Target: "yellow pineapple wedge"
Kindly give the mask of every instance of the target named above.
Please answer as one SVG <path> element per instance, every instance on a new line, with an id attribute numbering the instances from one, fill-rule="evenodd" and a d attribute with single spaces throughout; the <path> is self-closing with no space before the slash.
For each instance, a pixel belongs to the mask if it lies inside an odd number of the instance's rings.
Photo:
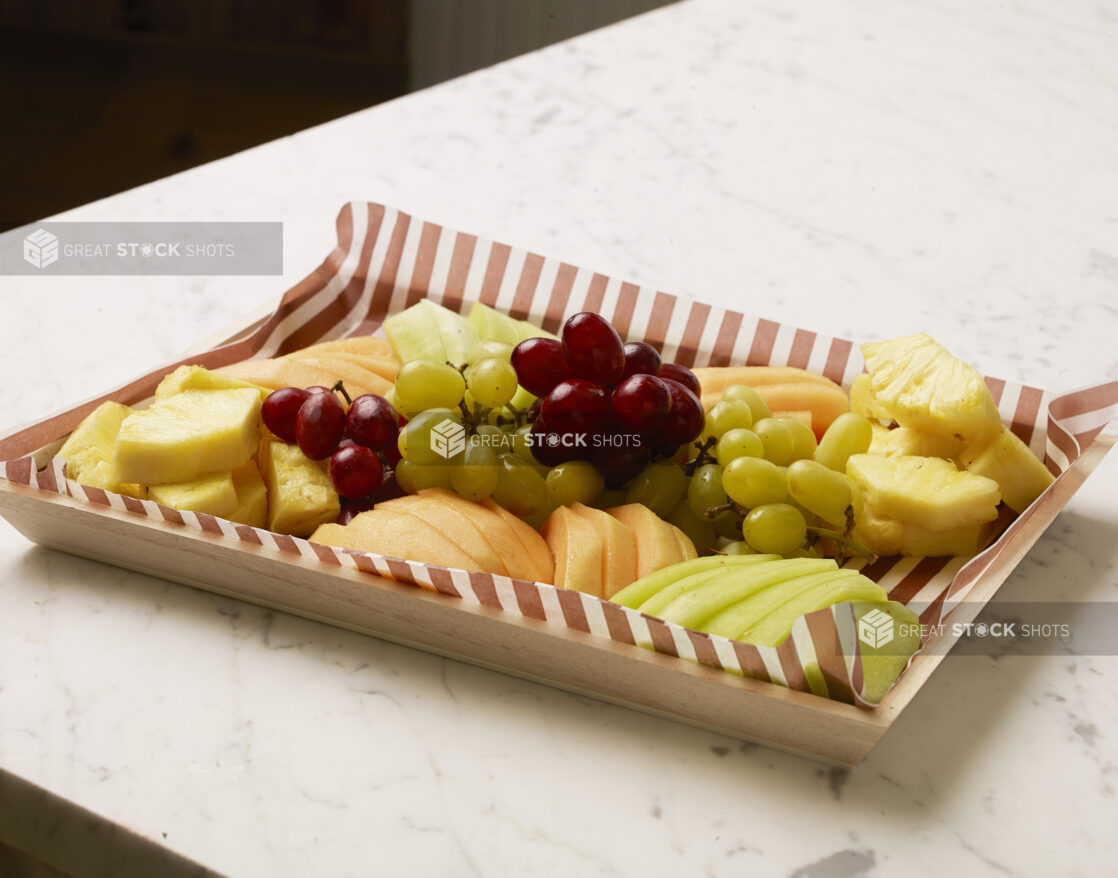
<path id="1" fill-rule="evenodd" d="M 954 357 L 937 342 L 925 333 L 861 345 L 874 400 L 900 425 L 928 433 L 954 438 L 971 445 L 986 441 L 996 436 L 1002 425 L 995 402 L 981 375 L 970 365 Z"/>
<path id="2" fill-rule="evenodd" d="M 188 390 L 156 402 L 146 410 L 132 412 L 121 422 L 113 454 L 114 476 L 118 482 L 136 482 L 150 485 L 187 482 L 215 472 L 227 472 L 246 463 L 256 450 L 259 441 L 261 398 L 257 391 L 249 388 L 220 390 Z"/>
<path id="3" fill-rule="evenodd" d="M 318 526 L 335 520 L 340 512 L 340 499 L 327 472 L 319 463 L 309 458 L 295 445 L 289 445 L 276 437 L 267 436 L 261 441 L 259 458 L 260 470 L 267 487 L 268 501 L 268 528 L 273 531 L 298 536 L 309 536 Z"/>
<path id="4" fill-rule="evenodd" d="M 66 441 L 57 455 L 67 461 L 66 472 L 67 477 L 84 485 L 140 498 L 146 497 L 146 488 L 141 484 L 121 483 L 115 479 L 113 467 L 113 450 L 122 422 L 133 412 L 129 406 L 106 400 L 84 419 Z"/>
<path id="5" fill-rule="evenodd" d="M 157 401 L 190 390 L 252 389 L 260 393 L 262 403 L 272 390 L 230 376 L 211 371 L 199 365 L 182 365 L 166 376 L 155 389 L 154 397 Z"/>
<path id="6" fill-rule="evenodd" d="M 847 474 L 863 494 L 865 503 L 878 515 L 934 530 L 947 530 L 992 521 L 997 518 L 1000 490 L 997 483 L 990 479 L 957 469 L 952 461 L 929 457 L 860 454 L 850 456 L 847 466 Z"/>
<path id="7" fill-rule="evenodd" d="M 954 437 L 925 432 L 906 427 L 887 429 L 875 424 L 868 453 L 890 456 L 915 456 L 953 459 L 963 451 L 963 443 Z"/>
<path id="8" fill-rule="evenodd" d="M 211 515 L 225 517 L 237 507 L 238 498 L 231 472 L 224 472 L 204 476 L 188 482 L 154 485 L 149 488 L 149 498 L 160 504 L 182 510 L 206 513 Z"/>
<path id="9" fill-rule="evenodd" d="M 1000 485 L 1003 502 L 1017 513 L 1021 513 L 1054 481 L 1054 477 L 1023 441 L 1008 428 L 1004 428 L 991 442 L 977 448 L 969 448 L 958 457 L 959 464 L 969 472 L 992 479 Z"/>
<path id="10" fill-rule="evenodd" d="M 850 393 L 850 409 L 855 412 L 864 416 L 872 422 L 881 421 L 888 422 L 892 420 L 892 416 L 876 399 L 873 393 L 872 384 L 869 374 L 863 372 L 856 376 L 851 386 Z"/>
<path id="11" fill-rule="evenodd" d="M 250 460 L 247 464 L 232 471 L 231 475 L 236 494 L 237 502 L 236 508 L 226 516 L 230 521 L 255 527 L 266 527 L 268 514 L 268 495 L 265 483 L 254 460 Z"/>
<path id="12" fill-rule="evenodd" d="M 872 552 L 881 556 L 905 555 L 917 557 L 930 557 L 968 555 L 975 554 L 985 547 L 993 533 L 994 522 L 986 522 L 941 530 L 934 530 L 879 514 L 870 506 L 864 503 L 856 507 L 854 517 L 855 523 L 852 536 Z"/>

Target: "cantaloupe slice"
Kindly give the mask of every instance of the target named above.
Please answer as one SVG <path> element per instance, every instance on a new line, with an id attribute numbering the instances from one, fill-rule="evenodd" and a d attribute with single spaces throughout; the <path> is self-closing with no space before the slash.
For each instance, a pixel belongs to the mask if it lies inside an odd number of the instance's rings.
<path id="1" fill-rule="evenodd" d="M 428 524 L 442 534 L 443 539 L 451 542 L 477 561 L 483 571 L 499 575 L 508 575 L 507 568 L 485 535 L 473 520 L 449 503 L 429 496 L 407 495 L 378 503 L 375 509 L 411 514 Z"/>
<path id="2" fill-rule="evenodd" d="M 603 592 L 603 557 L 605 545 L 602 533 L 591 522 L 564 506 L 559 506 L 548 518 L 541 529 L 541 534 L 548 544 L 555 562 L 554 585 L 601 597 Z"/>
<path id="3" fill-rule="evenodd" d="M 530 578 L 538 582 L 554 584 L 555 573 L 554 562 L 549 548 L 543 537 L 533 528 L 521 519 L 488 497 L 481 505 L 498 515 L 503 519 L 524 547 L 536 571 Z"/>
<path id="4" fill-rule="evenodd" d="M 576 502 L 570 505 L 571 510 L 589 522 L 602 534 L 604 545 L 602 560 L 602 576 L 603 588 L 601 596 L 607 600 L 637 579 L 637 543 L 635 534 L 630 527 L 603 510 L 592 508 Z"/>
<path id="5" fill-rule="evenodd" d="M 486 572 L 479 563 L 430 525 L 413 515 L 385 510 L 375 509 L 357 515 L 345 526 L 332 523 L 322 525 L 309 537 L 310 541 L 325 545 L 373 553 L 416 562 L 477 572 Z"/>
<path id="6" fill-rule="evenodd" d="M 420 490 L 418 496 L 431 499 L 449 506 L 472 521 L 499 557 L 511 577 L 530 580 L 536 580 L 536 564 L 507 521 L 495 512 L 481 504 L 463 498 L 452 491 L 437 488 Z"/>
<path id="7" fill-rule="evenodd" d="M 697 553 L 691 541 L 678 528 L 661 519 L 643 504 L 633 503 L 606 509 L 608 513 L 631 528 L 635 536 L 637 548 L 637 579 L 664 567 L 696 557 Z"/>

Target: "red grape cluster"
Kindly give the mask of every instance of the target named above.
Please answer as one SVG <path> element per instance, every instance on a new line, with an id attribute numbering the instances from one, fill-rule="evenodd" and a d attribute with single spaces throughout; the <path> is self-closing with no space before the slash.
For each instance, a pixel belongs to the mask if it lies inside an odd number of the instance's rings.
<path id="1" fill-rule="evenodd" d="M 609 322 L 594 312 L 580 312 L 566 321 L 560 339 L 532 338 L 518 344 L 510 357 L 521 386 L 540 398 L 538 413 L 532 427 L 532 453 L 541 464 L 549 467 L 572 459 L 589 459 L 612 487 L 620 486 L 639 474 L 652 459 L 674 457 L 680 446 L 690 442 L 700 434 L 704 421 L 699 381 L 689 368 L 662 361 L 657 350 L 645 342 L 624 343 Z"/>
<path id="2" fill-rule="evenodd" d="M 371 497 L 381 489 L 399 458 L 397 443 L 401 420 L 394 407 L 384 398 L 375 394 L 365 394 L 353 399 L 347 410 L 335 392 L 325 387 L 316 386 L 305 389 L 288 386 L 270 393 L 262 407 L 262 418 L 269 430 L 284 442 L 297 444 L 306 456 L 315 460 L 329 459 L 328 470 L 335 488 L 342 497 L 354 500 Z"/>

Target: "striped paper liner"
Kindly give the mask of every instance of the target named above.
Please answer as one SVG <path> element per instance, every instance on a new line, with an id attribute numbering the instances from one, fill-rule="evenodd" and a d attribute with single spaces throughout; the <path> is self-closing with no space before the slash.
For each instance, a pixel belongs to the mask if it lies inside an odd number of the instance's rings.
<path id="1" fill-rule="evenodd" d="M 352 567 L 504 612 L 510 623 L 526 617 L 598 637 L 642 647 L 801 691 L 812 691 L 808 679 L 822 675 L 832 698 L 866 707 L 859 648 L 850 604 L 802 616 L 781 646 L 768 649 L 697 632 L 576 591 L 494 575 L 455 570 L 313 544 L 305 540 L 84 486 L 66 478 L 59 460 L 37 470 L 29 454 L 66 435 L 106 398 L 133 405 L 148 398 L 163 375 L 183 362 L 215 367 L 250 358 L 280 355 L 319 341 L 376 332 L 385 318 L 425 297 L 458 312 L 477 300 L 555 333 L 570 314 L 593 310 L 610 320 L 625 340 L 647 340 L 660 349 L 665 359 L 688 365 L 791 365 L 821 373 L 848 388 L 864 365 L 855 342 L 684 299 L 520 249 L 439 226 L 379 204 L 353 203 L 344 206 L 337 220 L 338 244 L 320 267 L 283 296 L 275 311 L 252 329 L 211 350 L 164 366 L 85 404 L 31 426 L 0 442 L 0 476 L 19 484 L 315 560 L 324 568 Z M 1118 381 L 1059 395 L 993 378 L 986 378 L 1004 421 L 1060 477 L 1118 411 Z M 1042 501 L 1042 497 L 1011 524 L 993 545 L 974 558 L 881 558 L 861 571 L 884 586 L 893 600 L 922 609 L 921 622 L 940 623 Z"/>

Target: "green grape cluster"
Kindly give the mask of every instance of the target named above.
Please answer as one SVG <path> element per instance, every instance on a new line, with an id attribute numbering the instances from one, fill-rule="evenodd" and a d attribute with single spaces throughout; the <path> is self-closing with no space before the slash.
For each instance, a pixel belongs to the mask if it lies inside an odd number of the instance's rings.
<path id="1" fill-rule="evenodd" d="M 682 469 L 684 490 L 670 498 L 682 500 L 667 513 L 669 518 L 691 536 L 700 552 L 713 546 L 719 537 L 729 541 L 718 550 L 729 554 L 768 553 L 789 557 L 820 554 L 819 536 L 847 540 L 852 525 L 853 510 L 861 498 L 844 471 L 848 457 L 868 450 L 872 432 L 869 422 L 860 415 L 848 412 L 837 418 L 818 442 L 809 424 L 795 417 L 775 417 L 756 389 L 743 385 L 729 386 L 707 414 L 696 459 Z M 657 482 L 663 492 L 679 480 Z M 644 495 L 651 497 L 652 487 L 644 487 Z"/>

